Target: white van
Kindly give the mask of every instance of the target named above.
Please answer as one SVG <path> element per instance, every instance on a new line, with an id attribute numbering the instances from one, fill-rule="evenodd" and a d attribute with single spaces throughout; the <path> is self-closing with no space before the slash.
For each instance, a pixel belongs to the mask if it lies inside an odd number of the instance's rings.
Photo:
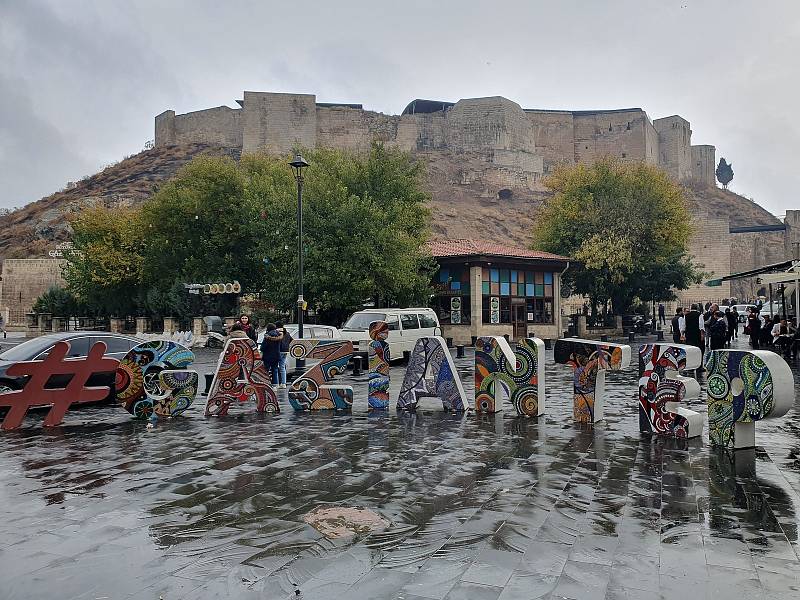
<path id="1" fill-rule="evenodd" d="M 371 323 L 375 321 L 386 321 L 389 327 L 388 343 L 391 360 L 399 360 L 411 353 L 418 339 L 424 337 L 441 336 L 442 332 L 435 310 L 428 308 L 415 308 L 397 309 L 367 309 L 353 313 L 340 330 L 342 338 L 352 340 L 355 354 L 367 355 L 370 340 L 368 330 Z"/>

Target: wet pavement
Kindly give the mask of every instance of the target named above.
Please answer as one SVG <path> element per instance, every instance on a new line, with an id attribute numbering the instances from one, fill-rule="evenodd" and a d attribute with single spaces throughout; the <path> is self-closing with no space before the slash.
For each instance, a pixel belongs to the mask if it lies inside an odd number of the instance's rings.
<path id="1" fill-rule="evenodd" d="M 784 418 L 756 424 L 756 451 L 738 453 L 735 464 L 709 447 L 706 436 L 686 442 L 646 436 L 638 432 L 635 359 L 627 371 L 607 374 L 606 421 L 592 426 L 572 423 L 571 372 L 548 356 L 546 416 L 538 419 L 517 418 L 509 405 L 503 413 L 486 416 L 448 414 L 424 408 L 413 414 L 366 414 L 366 375 L 353 379 L 356 399 L 352 413 L 293 413 L 281 389 L 282 414 L 261 416 L 235 406 L 227 419 L 204 419 L 202 397 L 180 418 L 160 422 L 152 431 L 115 406 L 68 411 L 63 427 L 42 430 L 42 413 L 29 414 L 23 430 L 0 434 L 0 598 L 236 598 L 505 600 L 543 598 L 603 599 L 800 598 L 800 415 L 798 405 Z M 370 511 L 382 525 L 376 531 L 355 527 L 356 534 L 326 537 L 306 520 L 312 510 L 353 507 Z M 473 387 L 471 357 L 455 360 L 470 399 Z M 200 350 L 197 370 L 211 370 L 217 354 Z M 392 404 L 396 399 L 404 368 L 392 368 Z M 705 413 L 704 395 L 691 408 Z"/>

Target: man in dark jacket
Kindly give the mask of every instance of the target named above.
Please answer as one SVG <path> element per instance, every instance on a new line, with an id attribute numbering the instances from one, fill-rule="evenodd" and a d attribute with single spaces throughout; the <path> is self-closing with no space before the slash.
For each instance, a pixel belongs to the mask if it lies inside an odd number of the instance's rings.
<path id="1" fill-rule="evenodd" d="M 692 304 L 689 312 L 685 314 L 681 321 L 681 332 L 683 336 L 684 343 L 698 347 L 703 355 L 705 348 L 705 326 L 702 313 L 700 313 L 698 304 Z M 701 366 L 697 371 L 701 372 L 705 369 Z"/>
<path id="2" fill-rule="evenodd" d="M 710 350 L 718 350 L 724 348 L 727 340 L 727 324 L 726 320 L 721 312 L 718 311 L 712 315 L 709 326 L 710 346 Z"/>
<path id="3" fill-rule="evenodd" d="M 276 324 L 276 329 L 282 336 L 280 344 L 280 354 L 278 368 L 279 388 L 285 388 L 287 383 L 287 378 L 286 363 L 288 356 L 290 345 L 293 340 L 292 336 L 285 328 L 283 322 L 279 321 Z"/>
<path id="4" fill-rule="evenodd" d="M 269 323 L 260 347 L 262 358 L 264 365 L 271 374 L 271 380 L 273 385 L 278 384 L 278 367 L 280 360 L 280 343 L 282 339 L 282 334 L 277 331 L 275 323 Z"/>
<path id="5" fill-rule="evenodd" d="M 671 320 L 671 326 L 672 330 L 673 342 L 680 345 L 681 341 L 680 320 L 683 314 L 683 308 L 677 308 L 675 316 Z"/>

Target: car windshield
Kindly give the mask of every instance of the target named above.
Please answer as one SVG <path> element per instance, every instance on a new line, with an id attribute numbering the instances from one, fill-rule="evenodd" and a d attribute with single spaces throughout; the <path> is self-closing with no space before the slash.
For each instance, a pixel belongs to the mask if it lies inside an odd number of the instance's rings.
<path id="1" fill-rule="evenodd" d="M 343 325 L 343 330 L 350 331 L 364 331 L 368 330 L 371 323 L 375 321 L 384 321 L 386 318 L 386 314 L 382 313 L 359 312 L 352 315 L 348 321 Z"/>
<path id="2" fill-rule="evenodd" d="M 0 354 L 0 360 L 15 362 L 30 360 L 43 351 L 55 344 L 60 338 L 48 336 L 43 336 L 22 343 Z"/>

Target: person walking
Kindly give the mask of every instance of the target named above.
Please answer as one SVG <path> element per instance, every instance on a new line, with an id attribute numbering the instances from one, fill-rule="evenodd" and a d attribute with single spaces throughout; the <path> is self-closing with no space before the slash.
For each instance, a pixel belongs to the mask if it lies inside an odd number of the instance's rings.
<path id="1" fill-rule="evenodd" d="M 740 316 L 735 306 L 732 306 L 731 311 L 732 316 L 731 321 L 733 325 L 732 327 L 733 333 L 733 339 L 738 339 L 738 335 L 739 319 Z"/>
<path id="2" fill-rule="evenodd" d="M 676 313 L 671 320 L 671 325 L 673 340 L 674 343 L 679 344 L 681 343 L 680 320 L 684 312 L 682 308 L 678 307 L 676 310 Z"/>
<path id="3" fill-rule="evenodd" d="M 665 306 L 661 303 L 659 303 L 658 308 L 658 321 L 659 325 L 665 325 L 666 323 L 665 312 Z"/>
<path id="4" fill-rule="evenodd" d="M 736 329 L 738 325 L 738 318 L 733 313 L 729 307 L 725 309 L 724 317 L 726 321 L 727 327 L 726 345 L 730 347 Z"/>
<path id="5" fill-rule="evenodd" d="M 286 363 L 288 356 L 290 345 L 293 340 L 293 338 L 289 332 L 285 329 L 283 322 L 279 321 L 276 324 L 276 329 L 282 336 L 279 349 L 280 351 L 278 367 L 279 388 L 286 388 L 287 382 L 287 376 Z"/>
<path id="6" fill-rule="evenodd" d="M 717 311 L 711 318 L 709 327 L 710 347 L 711 350 L 716 350 L 723 349 L 727 342 L 727 322 L 721 311 Z"/>
<path id="7" fill-rule="evenodd" d="M 754 349 L 759 349 L 759 343 L 761 335 L 761 321 L 759 317 L 757 309 L 753 308 L 749 311 L 746 328 L 750 338 L 750 346 Z"/>
<path id="8" fill-rule="evenodd" d="M 278 370 L 280 359 L 280 343 L 283 337 L 276 329 L 276 325 L 269 322 L 260 348 L 264 365 L 271 374 L 271 380 L 273 385 L 277 384 L 279 379 Z"/>
<path id="9" fill-rule="evenodd" d="M 258 336 L 256 329 L 252 324 L 248 315 L 242 314 L 239 318 L 238 322 L 241 326 L 241 330 L 244 331 L 247 336 L 255 342 Z"/>
<path id="10" fill-rule="evenodd" d="M 698 304 L 692 304 L 690 309 L 681 319 L 679 325 L 684 343 L 698 347 L 701 352 L 701 358 L 705 348 L 705 325 L 702 313 L 700 313 Z M 697 371 L 701 372 L 705 369 L 701 366 Z"/>
<path id="11" fill-rule="evenodd" d="M 771 334 L 774 324 L 770 315 L 764 315 L 761 318 L 761 323 L 759 343 L 762 348 L 768 349 L 773 344 L 773 339 Z"/>
<path id="12" fill-rule="evenodd" d="M 3 338 L 6 339 L 7 337 L 5 322 L 3 314 L 0 311 L 0 330 L 3 334 Z"/>

